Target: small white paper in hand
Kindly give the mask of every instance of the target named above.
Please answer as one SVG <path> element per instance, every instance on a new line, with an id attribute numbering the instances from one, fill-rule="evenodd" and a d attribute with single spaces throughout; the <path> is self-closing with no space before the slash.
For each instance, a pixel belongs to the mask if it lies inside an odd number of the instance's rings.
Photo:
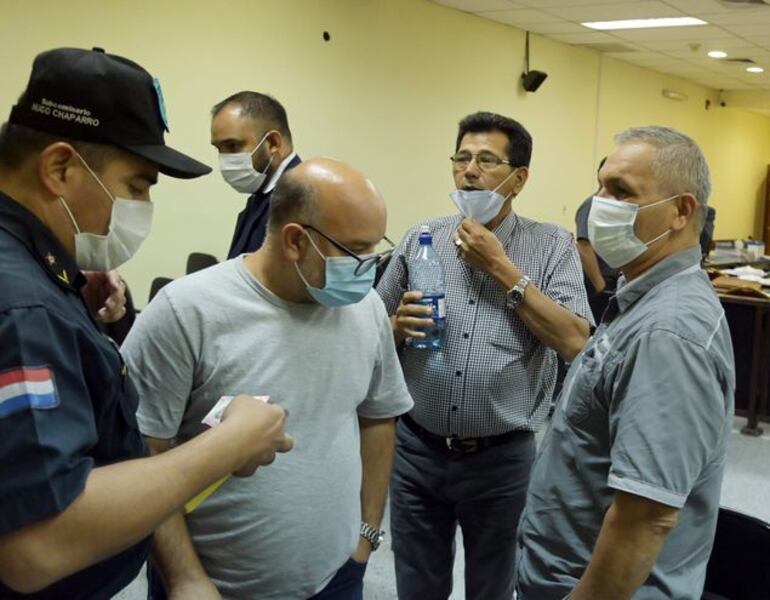
<path id="1" fill-rule="evenodd" d="M 210 427 L 213 427 L 221 423 L 222 418 L 225 411 L 235 396 L 221 396 L 214 406 L 202 420 L 202 422 Z M 252 396 L 257 400 L 262 401 L 266 403 L 269 402 L 269 396 Z"/>

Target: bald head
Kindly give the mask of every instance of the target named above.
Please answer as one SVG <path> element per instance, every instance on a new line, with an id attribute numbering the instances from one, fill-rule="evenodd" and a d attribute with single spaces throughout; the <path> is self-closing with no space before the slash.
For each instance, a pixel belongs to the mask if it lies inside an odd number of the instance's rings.
<path id="1" fill-rule="evenodd" d="M 340 241 L 362 242 L 354 245 L 363 246 L 364 241 L 375 245 L 385 234 L 386 210 L 384 201 L 372 182 L 360 171 L 343 162 L 327 158 L 317 158 L 303 162 L 295 168 L 284 173 L 271 196 L 269 221 L 271 233 L 276 233 L 289 223 L 309 224 Z"/>

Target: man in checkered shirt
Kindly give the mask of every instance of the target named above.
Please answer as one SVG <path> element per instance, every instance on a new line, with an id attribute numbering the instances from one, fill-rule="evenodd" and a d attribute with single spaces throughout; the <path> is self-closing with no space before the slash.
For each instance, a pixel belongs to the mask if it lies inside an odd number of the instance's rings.
<path id="1" fill-rule="evenodd" d="M 460 121 L 453 164 L 454 199 L 463 214 L 428 221 L 435 249 L 444 268 L 446 280 L 447 326 L 443 350 L 421 350 L 410 347 L 405 340 L 424 336 L 420 329 L 430 325 L 431 308 L 416 304 L 420 292 L 408 292 L 408 265 L 418 251 L 419 225 L 410 230 L 399 245 L 377 288 L 390 314 L 408 386 L 416 407 L 400 421 L 391 493 L 391 523 L 399 600 L 436 600 L 450 597 L 456 525 L 464 532 L 466 597 L 470 600 L 509 600 L 512 596 L 516 531 L 535 452 L 534 434 L 547 417 L 556 379 L 557 353 L 569 363 L 586 343 L 593 322 L 585 291 L 580 263 L 571 234 L 556 225 L 538 223 L 514 213 L 510 205 L 526 184 L 533 140 L 522 124 L 500 115 L 480 111 Z M 498 192 L 482 199 L 474 189 Z M 480 210 L 480 200 L 487 200 L 492 210 Z"/>

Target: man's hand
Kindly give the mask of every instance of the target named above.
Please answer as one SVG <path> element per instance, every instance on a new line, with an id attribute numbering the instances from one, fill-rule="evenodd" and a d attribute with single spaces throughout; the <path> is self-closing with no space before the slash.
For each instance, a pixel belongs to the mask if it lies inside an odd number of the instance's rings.
<path id="1" fill-rule="evenodd" d="M 86 271 L 84 275 L 87 281 L 81 290 L 82 297 L 89 311 L 96 320 L 105 323 L 112 323 L 121 319 L 126 313 L 125 305 L 126 301 L 125 291 L 127 287 L 117 272 L 118 271 L 100 272 Z"/>
<path id="2" fill-rule="evenodd" d="M 391 318 L 395 339 L 398 344 L 408 337 L 421 338 L 425 338 L 425 333 L 418 330 L 428 328 L 433 325 L 432 314 L 432 307 L 419 304 L 414 304 L 422 298 L 422 292 L 416 291 L 408 291 L 404 295 L 398 308 L 395 315 Z"/>
<path id="3" fill-rule="evenodd" d="M 368 561 L 372 552 L 372 548 L 370 543 L 362 537 L 360 536 L 358 545 L 351 557 L 355 562 L 362 564 L 366 564 Z"/>
<path id="4" fill-rule="evenodd" d="M 500 270 L 506 263 L 511 266 L 510 261 L 506 255 L 503 246 L 494 233 L 475 221 L 466 218 L 461 223 L 457 231 L 456 243 L 459 257 L 469 264 L 491 275 Z"/>
<path id="5" fill-rule="evenodd" d="M 234 398 L 225 411 L 221 423 L 216 427 L 227 427 L 240 442 L 241 454 L 234 475 L 244 477 L 251 475 L 258 467 L 272 464 L 278 452 L 285 453 L 293 448 L 293 439 L 284 432 L 286 413 L 283 408 L 275 404 L 269 404 L 248 395 L 239 395 Z"/>
<path id="6" fill-rule="evenodd" d="M 168 593 L 168 600 L 221 600 L 222 597 L 209 578 L 192 579 L 171 587 Z"/>

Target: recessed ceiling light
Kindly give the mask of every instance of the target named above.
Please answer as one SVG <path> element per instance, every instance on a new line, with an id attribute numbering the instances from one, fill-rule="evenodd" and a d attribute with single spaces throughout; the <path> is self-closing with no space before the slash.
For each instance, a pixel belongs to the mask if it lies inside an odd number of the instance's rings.
<path id="1" fill-rule="evenodd" d="M 586 22 L 580 24 L 586 27 L 598 30 L 614 30 L 629 29 L 652 28 L 706 25 L 708 22 L 692 17 L 667 17 L 665 18 L 656 18 L 608 21 Z"/>
<path id="2" fill-rule="evenodd" d="M 751 67 L 747 67 L 746 70 L 747 72 L 756 73 L 760 73 L 764 72 L 764 68 L 757 66 L 753 66 Z"/>
<path id="3" fill-rule="evenodd" d="M 712 50 L 714 51 L 709 51 L 707 54 L 709 57 L 719 59 L 725 58 L 729 55 L 725 52 L 720 50 Z"/>

